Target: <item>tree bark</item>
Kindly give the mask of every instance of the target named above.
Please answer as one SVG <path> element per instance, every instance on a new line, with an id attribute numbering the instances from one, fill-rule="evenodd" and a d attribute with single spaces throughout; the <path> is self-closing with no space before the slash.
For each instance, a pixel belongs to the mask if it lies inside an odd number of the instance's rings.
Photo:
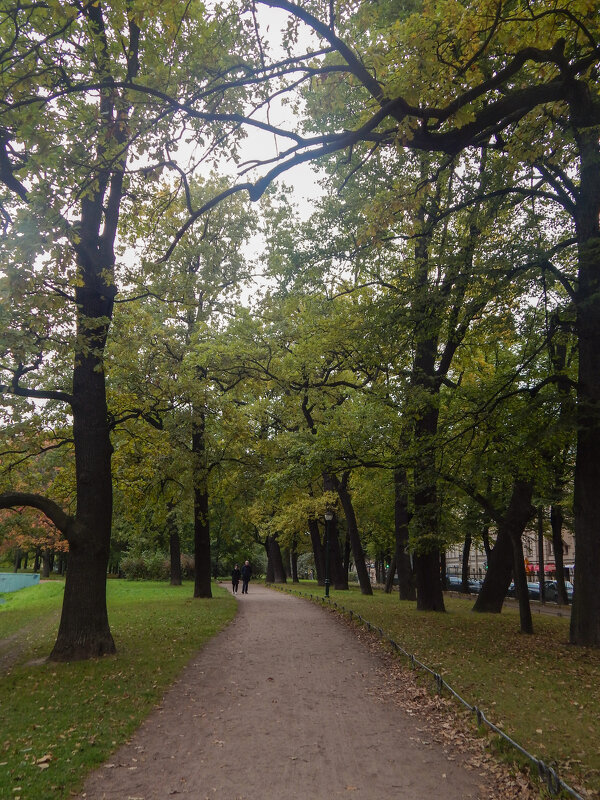
<path id="1" fill-rule="evenodd" d="M 581 176 L 576 216 L 579 270 L 576 298 L 578 345 L 577 449 L 574 480 L 574 520 L 576 553 L 575 568 L 575 588 L 571 613 L 570 640 L 572 644 L 600 647 L 600 593 L 598 589 L 598 576 L 600 572 L 600 530 L 597 523 L 600 518 L 600 400 L 600 179 L 599 127 L 582 127 L 574 131 L 579 149 Z M 576 97 L 571 108 L 575 117 L 585 112 L 587 97 Z"/>
<path id="2" fill-rule="evenodd" d="M 335 512 L 333 518 L 329 523 L 329 564 L 331 585 L 337 590 L 348 590 L 348 565 L 344 563 L 340 546 L 338 527 L 338 517 Z M 327 492 L 331 492 L 336 491 L 333 477 L 328 473 L 323 473 L 323 489 Z"/>
<path id="3" fill-rule="evenodd" d="M 395 515 L 395 556 L 397 568 L 399 585 L 399 600 L 404 601 L 408 600 L 412 601 L 416 600 L 416 592 L 409 552 L 408 551 L 410 514 L 408 508 L 408 480 L 406 472 L 403 468 L 399 468 L 394 471 Z"/>
<path id="4" fill-rule="evenodd" d="M 280 546 L 275 536 L 267 536 L 267 543 L 269 558 L 273 571 L 273 576 L 272 581 L 276 584 L 286 584 L 286 575 Z"/>
<path id="5" fill-rule="evenodd" d="M 42 578 L 50 578 L 50 568 L 51 570 L 50 563 L 51 555 L 49 549 L 45 548 L 42 555 L 42 563 L 43 567 L 42 572 Z"/>
<path id="6" fill-rule="evenodd" d="M 292 545 L 290 553 L 292 576 L 292 583 L 299 584 L 298 567 L 297 537 L 295 533 L 292 538 Z"/>
<path id="7" fill-rule="evenodd" d="M 393 591 L 393 585 L 394 579 L 396 572 L 396 556 L 392 556 L 390 561 L 390 565 L 385 578 L 385 593 L 388 594 Z"/>
<path id="8" fill-rule="evenodd" d="M 316 519 L 312 518 L 308 520 L 308 524 L 312 547 L 318 586 L 323 586 L 325 581 L 324 571 L 324 547 L 320 537 L 319 524 Z"/>
<path id="9" fill-rule="evenodd" d="M 269 544 L 269 538 L 268 536 L 264 543 L 264 545 L 267 556 L 266 583 L 274 583 L 274 567 Z"/>
<path id="10" fill-rule="evenodd" d="M 77 319 L 77 343 L 73 372 L 73 400 L 72 404 L 77 496 L 76 521 L 86 534 L 69 539 L 69 569 L 66 576 L 62 615 L 57 639 L 50 658 L 59 661 L 79 660 L 115 652 L 116 648 L 109 627 L 106 603 L 106 578 L 110 549 L 112 509 L 111 441 L 107 406 L 103 356 L 112 312 L 115 289 L 102 274 L 107 268 L 111 276 L 114 263 L 112 242 L 108 252 L 103 252 L 99 232 L 103 194 L 82 201 L 82 246 L 77 249 L 82 285 L 76 287 Z"/>
<path id="11" fill-rule="evenodd" d="M 332 476 L 332 480 L 338 494 L 345 516 L 349 540 L 361 591 L 365 595 L 372 595 L 373 591 L 365 562 L 364 553 L 360 539 L 356 517 L 350 493 L 347 487 L 350 473 L 345 471 L 341 481 L 336 476 Z"/>
<path id="12" fill-rule="evenodd" d="M 522 534 L 534 511 L 531 505 L 532 485 L 529 481 L 514 479 L 511 496 L 506 513 L 498 522 L 498 530 L 495 544 L 489 555 L 487 572 L 480 592 L 472 610 L 484 613 L 500 613 L 502 608 L 515 566 L 512 539 L 521 541 Z"/>
<path id="13" fill-rule="evenodd" d="M 170 568 L 170 585 L 175 586 L 182 586 L 181 554 L 181 550 L 179 532 L 177 528 L 176 514 L 173 507 L 170 503 L 167 515 L 167 527 L 169 538 Z"/>
<path id="14" fill-rule="evenodd" d="M 513 572 L 515 584 L 515 590 L 519 603 L 520 629 L 522 633 L 529 634 L 533 634 L 533 627 L 527 581 L 527 577 L 525 569 L 523 548 L 522 543 L 522 534 L 517 532 L 516 528 L 510 528 L 513 557 Z"/>
<path id="15" fill-rule="evenodd" d="M 204 409 L 192 408 L 192 453 L 194 492 L 194 539 L 195 573 L 194 598 L 212 598 L 211 579 L 211 557 L 209 511 L 208 477 L 206 463 L 205 416 Z"/>
<path id="16" fill-rule="evenodd" d="M 545 577 L 545 560 L 544 545 L 543 522 L 543 507 L 539 506 L 537 511 L 538 515 L 538 560 L 539 592 L 539 596 L 541 604 L 545 603 L 545 589 L 544 585 Z"/>

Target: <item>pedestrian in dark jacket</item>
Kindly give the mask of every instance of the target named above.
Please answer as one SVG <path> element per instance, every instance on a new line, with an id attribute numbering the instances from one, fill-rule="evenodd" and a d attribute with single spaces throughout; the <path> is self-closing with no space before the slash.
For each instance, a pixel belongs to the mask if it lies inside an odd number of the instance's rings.
<path id="1" fill-rule="evenodd" d="M 247 559 L 241 569 L 242 587 L 242 594 L 248 593 L 248 584 L 252 574 L 252 570 L 248 560 Z"/>
<path id="2" fill-rule="evenodd" d="M 232 588 L 234 594 L 238 592 L 239 581 L 241 576 L 241 571 L 237 563 L 232 572 Z"/>

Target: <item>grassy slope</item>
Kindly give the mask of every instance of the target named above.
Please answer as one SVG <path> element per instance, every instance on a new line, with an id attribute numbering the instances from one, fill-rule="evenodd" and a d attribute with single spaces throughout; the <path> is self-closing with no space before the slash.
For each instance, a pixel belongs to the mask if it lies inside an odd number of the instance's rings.
<path id="1" fill-rule="evenodd" d="M 191 585 L 175 588 L 163 583 L 137 583 L 109 581 L 108 600 L 111 628 L 119 651 L 116 657 L 70 664 L 52 664 L 41 661 L 50 651 L 56 635 L 62 598 L 62 584 L 54 582 L 4 596 L 8 603 L 0 605 L 0 641 L 11 635 L 16 636 L 9 646 L 18 652 L 17 660 L 0 682 L 0 797 L 27 800 L 45 800 L 68 797 L 71 790 L 78 787 L 89 769 L 103 762 L 132 732 L 160 699 L 164 691 L 203 643 L 226 625 L 235 615 L 235 599 L 215 586 L 213 600 L 193 600 Z"/>
<path id="2" fill-rule="evenodd" d="M 473 600 L 451 597 L 446 599 L 447 614 L 417 612 L 415 603 L 400 603 L 397 594 L 389 595 L 376 591 L 373 597 L 362 596 L 356 588 L 348 592 L 332 591 L 330 598 L 382 629 L 399 644 L 441 675 L 466 701 L 481 708 L 488 718 L 531 753 L 551 765 L 557 766 L 562 779 L 588 791 L 591 797 L 600 797 L 600 651 L 568 645 L 568 618 L 539 615 L 534 616 L 534 636 L 525 636 L 519 633 L 518 609 L 504 609 L 501 615 L 472 614 Z M 309 591 L 323 593 L 314 585 Z"/>

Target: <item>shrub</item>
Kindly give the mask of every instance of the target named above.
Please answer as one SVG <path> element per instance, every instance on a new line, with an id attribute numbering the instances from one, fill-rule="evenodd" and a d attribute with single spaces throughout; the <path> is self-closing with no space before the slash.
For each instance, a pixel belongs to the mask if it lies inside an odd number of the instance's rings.
<path id="1" fill-rule="evenodd" d="M 128 580 L 170 580 L 170 560 L 162 551 L 146 551 L 141 552 L 131 552 L 123 556 L 120 562 L 120 574 Z M 181 554 L 182 575 L 184 579 L 194 578 L 194 557 L 187 554 Z"/>

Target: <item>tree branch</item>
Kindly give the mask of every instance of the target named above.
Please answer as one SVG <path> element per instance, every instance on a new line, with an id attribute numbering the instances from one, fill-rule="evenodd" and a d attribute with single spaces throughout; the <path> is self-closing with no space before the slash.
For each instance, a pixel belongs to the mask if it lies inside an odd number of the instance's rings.
<path id="1" fill-rule="evenodd" d="M 9 492 L 0 494 L 0 509 L 27 507 L 35 508 L 43 513 L 56 527 L 70 543 L 81 531 L 81 527 L 74 517 L 64 512 L 55 502 L 48 498 L 40 495 L 20 492 Z"/>

